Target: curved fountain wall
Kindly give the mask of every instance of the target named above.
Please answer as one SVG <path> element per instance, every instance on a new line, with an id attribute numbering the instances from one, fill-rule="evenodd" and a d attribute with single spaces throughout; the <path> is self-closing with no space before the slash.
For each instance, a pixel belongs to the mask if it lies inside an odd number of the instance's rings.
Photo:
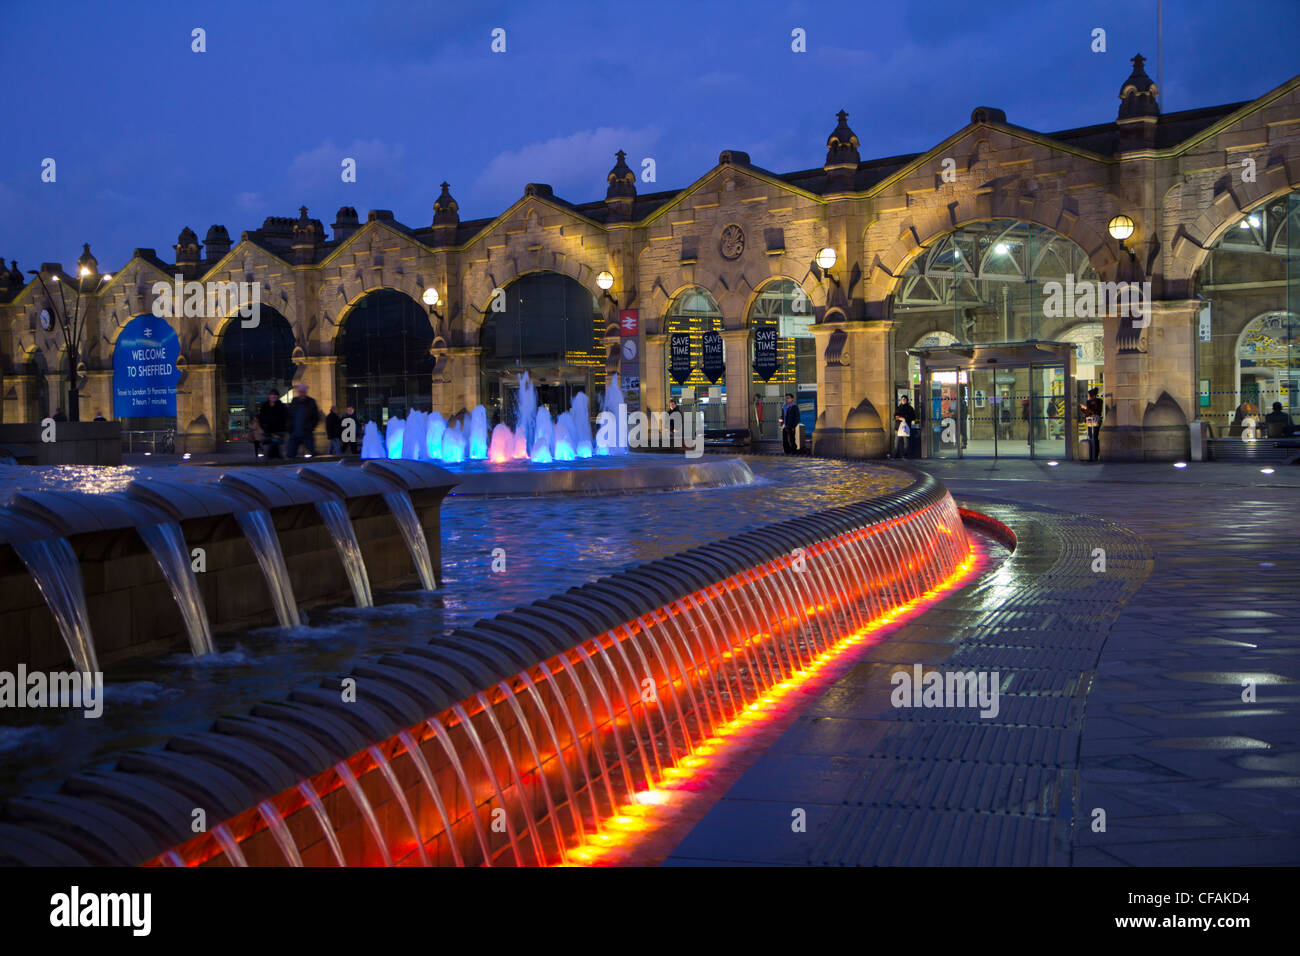
<path id="1" fill-rule="evenodd" d="M 938 480 L 922 476 L 901 492 L 770 526 L 634 567 L 356 667 L 347 677 L 296 690 L 285 700 L 258 705 L 249 714 L 218 719 L 209 731 L 175 738 L 160 750 L 125 754 L 112 771 L 92 771 L 67 780 L 56 797 L 14 799 L 0 818 L 0 862 L 186 865 L 528 865 L 560 862 L 620 807 L 664 781 L 687 755 L 764 692 L 802 672 L 817 656 L 949 579 L 969 562 L 969 545 L 957 506 Z M 209 828 L 196 836 L 192 826 L 200 809 Z"/>
<path id="2" fill-rule="evenodd" d="M 233 468 L 224 473 L 192 472 L 188 478 L 174 468 L 147 469 L 134 481 L 107 477 L 108 490 L 81 491 L 39 486 L 40 474 L 31 472 L 32 487 L 12 492 L 0 508 L 0 670 L 59 668 L 71 657 L 76 670 L 98 670 L 100 665 L 167 647 L 188 637 L 196 655 L 212 650 L 211 631 L 278 619 L 283 626 L 297 623 L 299 607 L 345 601 L 368 602 L 371 587 L 395 586 L 416 576 L 429 588 L 437 575 L 441 501 L 458 480 L 442 468 L 424 462 L 374 461 L 358 467 L 335 463 Z M 191 571 L 192 548 L 203 550 L 203 573 Z"/>

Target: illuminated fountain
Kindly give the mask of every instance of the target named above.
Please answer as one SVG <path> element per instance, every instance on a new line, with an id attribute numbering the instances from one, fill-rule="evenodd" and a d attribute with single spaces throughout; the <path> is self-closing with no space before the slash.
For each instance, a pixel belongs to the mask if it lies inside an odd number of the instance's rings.
<path id="1" fill-rule="evenodd" d="M 19 801 L 5 809 L 14 826 L 37 832 L 28 840 L 0 832 L 0 859 L 102 864 L 207 865 L 532 865 L 597 862 L 652 825 L 652 812 L 765 721 L 777 716 L 834 662 L 849 660 L 884 627 L 963 581 L 975 561 L 958 508 L 940 483 L 925 475 L 903 490 L 752 531 L 622 571 L 355 666 L 356 705 L 341 701 L 338 676 L 295 690 L 283 701 L 259 704 L 246 716 L 219 719 L 208 732 L 173 739 L 162 752 L 168 759 L 127 754 L 114 769 L 69 780 L 59 802 Z M 252 796 L 198 836 L 190 830 L 189 807 L 219 803 L 206 789 L 212 779 Z M 95 828 L 72 826 L 65 818 L 101 820 Z M 146 775 L 152 799 L 133 800 Z"/>
<path id="2" fill-rule="evenodd" d="M 378 458 L 424 460 L 445 464 L 484 461 L 499 465 L 514 461 L 547 464 L 591 458 L 595 455 L 625 454 L 627 449 L 601 435 L 593 442 L 588 397 L 581 392 L 574 396 L 571 408 L 553 418 L 549 408 L 538 406 L 536 388 L 527 372 L 520 374 L 514 428 L 500 423 L 489 430 L 486 407 L 480 405 L 447 421 L 437 412 L 410 411 L 405 418 L 390 418 L 382 435 L 376 423 L 367 423 L 363 429 L 361 456 L 365 460 Z M 605 391 L 605 409 L 615 417 L 624 409 L 625 397 L 614 374 Z M 614 435 L 625 434 L 626 429 L 613 428 Z"/>

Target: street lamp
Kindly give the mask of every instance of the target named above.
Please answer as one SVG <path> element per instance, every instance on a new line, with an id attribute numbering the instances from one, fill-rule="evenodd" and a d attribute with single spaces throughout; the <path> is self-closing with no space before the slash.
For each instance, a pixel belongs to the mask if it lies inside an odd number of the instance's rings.
<path id="1" fill-rule="evenodd" d="M 603 296 L 618 306 L 617 300 L 609 294 L 609 290 L 614 286 L 614 277 L 609 271 L 601 271 L 596 278 L 596 284 L 602 291 Z"/>
<path id="2" fill-rule="evenodd" d="M 68 357 L 68 402 L 67 417 L 70 422 L 80 422 L 79 411 L 78 364 L 81 341 L 85 331 L 85 317 L 82 313 L 81 304 L 83 295 L 98 294 L 103 285 L 112 280 L 112 273 L 107 273 L 99 276 L 87 292 L 86 280 L 94 275 L 89 267 L 82 265 L 75 280 L 75 294 L 70 315 L 64 289 L 68 283 L 62 281 L 57 273 L 50 278 L 59 290 L 59 298 L 57 306 L 40 270 L 28 270 L 29 274 L 35 275 L 41 283 L 46 299 L 56 319 L 63 338 Z"/>
<path id="3" fill-rule="evenodd" d="M 1126 215 L 1120 214 L 1113 217 L 1108 224 L 1108 230 L 1111 237 L 1118 241 L 1120 248 L 1127 252 L 1132 260 L 1136 258 L 1135 253 L 1125 247 L 1125 241 L 1131 237 L 1135 230 L 1135 222 Z"/>
<path id="4" fill-rule="evenodd" d="M 435 316 L 441 321 L 443 317 L 436 308 L 440 301 L 440 296 L 436 288 L 432 287 L 427 287 L 422 294 L 422 299 L 428 308 L 431 314 Z"/>
<path id="5" fill-rule="evenodd" d="M 820 250 L 815 257 L 815 263 L 822 272 L 826 275 L 837 285 L 839 285 L 838 281 L 830 271 L 836 265 L 837 259 L 837 253 L 834 248 L 829 246 Z"/>

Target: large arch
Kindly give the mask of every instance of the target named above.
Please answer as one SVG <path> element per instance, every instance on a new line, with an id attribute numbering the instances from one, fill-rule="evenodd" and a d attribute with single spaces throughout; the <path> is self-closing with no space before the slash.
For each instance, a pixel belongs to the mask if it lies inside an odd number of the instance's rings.
<path id="1" fill-rule="evenodd" d="M 1195 293 L 1202 303 L 1196 338 L 1196 373 L 1199 385 L 1198 417 L 1211 423 L 1217 435 L 1231 434 L 1240 420 L 1239 409 L 1248 404 L 1265 413 L 1275 400 L 1294 416 L 1300 413 L 1300 331 L 1293 318 L 1300 312 L 1300 198 L 1300 189 L 1271 196 L 1244 210 L 1216 232 L 1218 238 L 1206 252 L 1196 276 Z"/>
<path id="2" fill-rule="evenodd" d="M 427 309 L 402 290 L 382 287 L 366 292 L 351 304 L 341 320 L 335 343 L 336 372 L 340 407 L 352 406 L 361 421 L 376 421 L 382 428 L 391 416 L 404 416 L 413 409 L 429 411 L 432 399 L 431 382 L 434 364 L 430 351 L 436 334 Z"/>
<path id="3" fill-rule="evenodd" d="M 486 302 L 478 342 L 481 349 L 482 397 L 491 421 L 513 422 L 520 373 L 527 372 L 537 391 L 537 402 L 556 415 L 569 409 L 576 393 L 587 392 L 595 412 L 595 398 L 604 391 L 606 360 L 604 352 L 605 321 L 592 290 L 568 274 L 549 270 L 530 270 L 512 280 Z"/>
<path id="4" fill-rule="evenodd" d="M 213 350 L 214 361 L 219 370 L 217 378 L 215 437 L 218 442 L 245 440 L 253 417 L 272 387 L 285 396 L 292 386 L 295 370 L 294 354 L 295 344 L 293 330 L 285 316 L 276 309 L 264 304 L 259 309 L 257 325 L 247 326 L 237 315 L 230 317 L 219 331 Z"/>

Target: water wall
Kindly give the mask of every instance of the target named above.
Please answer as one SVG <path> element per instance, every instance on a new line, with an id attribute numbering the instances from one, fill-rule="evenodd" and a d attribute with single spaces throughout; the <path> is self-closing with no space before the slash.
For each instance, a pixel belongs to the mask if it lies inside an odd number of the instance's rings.
<path id="1" fill-rule="evenodd" d="M 759 529 L 603 578 L 431 640 L 428 644 L 360 664 L 352 672 L 215 722 L 207 732 L 175 737 L 163 749 L 126 754 L 111 771 L 88 772 L 66 781 L 57 797 L 14 799 L 0 813 L 0 862 L 182 865 L 538 865 L 572 861 L 576 847 L 600 836 L 620 807 L 653 793 L 745 715 L 761 695 L 808 671 L 822 657 L 862 637 L 887 615 L 951 581 L 972 559 L 957 505 L 938 480 L 922 475 L 903 491 Z M 209 821 L 205 833 L 191 830 L 196 809 Z"/>
<path id="2" fill-rule="evenodd" d="M 110 490 L 91 492 L 44 488 L 12 493 L 0 509 L 0 669 L 59 669 L 90 654 L 100 665 L 188 642 L 196 653 L 211 647 L 210 631 L 296 619 L 299 607 L 355 601 L 361 570 L 367 587 L 391 587 L 437 577 L 441 501 L 457 479 L 429 463 L 381 460 L 359 466 L 336 463 L 235 468 L 196 480 L 197 467 L 183 480 L 178 468 L 158 468 Z M 327 522 L 321 508 L 334 512 Z"/>

